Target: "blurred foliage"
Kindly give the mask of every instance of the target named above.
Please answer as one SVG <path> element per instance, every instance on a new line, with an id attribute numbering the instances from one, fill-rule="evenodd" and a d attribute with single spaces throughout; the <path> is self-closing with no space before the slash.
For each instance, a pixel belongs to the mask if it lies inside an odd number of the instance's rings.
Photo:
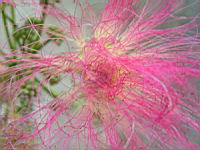
<path id="1" fill-rule="evenodd" d="M 28 48 L 22 48 L 22 51 L 26 51 L 30 53 L 35 53 L 42 48 L 42 43 L 40 41 L 40 29 L 37 27 L 40 27 L 42 25 L 43 21 L 41 19 L 35 18 L 29 18 L 29 19 L 25 21 L 25 23 L 23 27 L 18 27 L 16 30 L 18 31 L 14 33 L 13 36 L 15 39 L 19 44 L 19 46 L 25 46 Z"/>
<path id="2" fill-rule="evenodd" d="M 45 22 L 47 15 L 48 14 L 42 13 L 40 18 L 34 17 L 30 17 L 25 20 L 20 26 L 16 20 L 16 10 L 13 6 L 9 4 L 1 3 L 0 8 L 1 15 L 2 27 L 1 27 L 4 31 L 9 48 L 11 53 L 15 54 L 17 49 L 17 53 L 20 54 L 26 53 L 35 54 L 40 53 L 41 50 L 50 43 L 58 45 L 58 46 L 62 44 L 64 35 L 62 31 L 59 27 L 49 26 L 46 25 Z M 17 95 L 16 99 L 14 103 L 6 96 L 0 97 L 0 135 L 2 135 L 3 129 L 7 125 L 10 120 L 15 119 L 22 115 L 24 115 L 33 110 L 33 105 L 32 100 L 38 96 L 38 91 L 37 91 L 39 87 L 43 88 L 43 91 L 50 95 L 52 97 L 56 97 L 58 94 L 48 87 L 43 83 L 41 83 L 39 79 L 35 78 L 34 80 L 28 81 L 23 85 L 22 85 L 20 90 Z M 47 9 L 48 5 L 53 5 L 60 2 L 59 0 L 40 0 L 41 8 L 43 9 Z M 5 60 L 17 60 L 21 59 L 20 55 L 16 56 L 4 57 L 7 50 L 0 49 L 0 56 Z M 16 73 L 15 74 L 15 81 L 19 80 L 28 75 L 27 72 L 32 71 L 25 69 Z M 8 150 L 10 147 L 6 138 L 0 137 L 0 149 L 7 146 Z M 60 76 L 56 76 L 49 79 L 49 84 L 52 85 L 58 84 L 60 80 Z M 3 85 L 12 81 L 9 81 L 10 75 L 6 75 L 0 78 L 0 84 Z M 27 144 L 20 144 L 16 145 L 15 149 L 33 149 Z M 11 62 L 2 67 L 9 68 L 15 67 L 20 64 L 16 62 Z M 11 131 L 7 131 L 14 134 L 15 130 Z M 12 143 L 17 143 L 15 138 Z M 32 125 L 24 125 L 28 127 Z"/>
<path id="3" fill-rule="evenodd" d="M 62 30 L 59 28 L 54 26 L 50 26 L 48 29 L 48 32 L 47 33 L 50 39 L 48 40 L 53 41 L 58 45 L 61 45 L 63 41 L 64 34 Z"/>

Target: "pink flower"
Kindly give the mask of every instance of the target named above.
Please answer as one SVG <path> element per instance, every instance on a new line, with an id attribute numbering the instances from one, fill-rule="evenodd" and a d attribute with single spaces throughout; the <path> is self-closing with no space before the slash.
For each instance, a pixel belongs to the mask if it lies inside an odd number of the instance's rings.
<path id="1" fill-rule="evenodd" d="M 15 62 L 19 64 L 4 71 L 0 75 L 9 74 L 15 76 L 19 76 L 23 74 L 23 78 L 19 78 L 17 81 L 10 80 L 11 94 L 15 94 L 15 98 L 20 92 L 20 88 L 24 83 L 37 77 L 41 77 L 45 73 L 49 77 L 43 79 L 38 86 L 38 96 L 35 100 L 35 107 L 33 112 L 11 123 L 11 127 L 22 125 L 30 121 L 35 127 L 31 130 L 24 130 L 20 131 L 19 142 L 23 142 L 31 139 L 38 139 L 41 149 L 52 149 L 56 146 L 60 149 L 110 149 L 117 150 L 128 149 L 132 150 L 143 149 L 199 149 L 200 145 L 192 139 L 190 133 L 197 133 L 199 138 L 200 126 L 200 122 L 199 118 L 200 112 L 199 94 L 198 87 L 200 79 L 200 53 L 199 49 L 200 43 L 199 38 L 197 17 L 179 17 L 174 14 L 184 6 L 177 0 L 149 0 L 144 3 L 138 0 L 112 0 L 105 2 L 105 7 L 100 13 L 95 10 L 95 5 L 91 5 L 89 1 L 85 0 L 84 4 L 77 0 L 73 3 L 75 3 L 81 13 L 81 19 L 77 16 L 68 12 L 64 12 L 53 6 L 49 6 L 45 13 L 57 17 L 63 25 L 63 32 L 66 33 L 66 41 L 69 45 L 70 52 L 51 55 L 35 54 L 13 54 L 21 59 L 18 60 L 14 59 L 3 62 L 6 63 Z M 42 94 L 42 86 L 48 83 L 50 78 L 56 75 L 66 79 L 62 81 L 64 88 L 60 89 L 60 95 L 51 101 L 46 103 L 41 103 L 46 99 Z M 184 24 L 167 27 L 171 23 L 175 23 L 178 21 L 184 21 Z"/>

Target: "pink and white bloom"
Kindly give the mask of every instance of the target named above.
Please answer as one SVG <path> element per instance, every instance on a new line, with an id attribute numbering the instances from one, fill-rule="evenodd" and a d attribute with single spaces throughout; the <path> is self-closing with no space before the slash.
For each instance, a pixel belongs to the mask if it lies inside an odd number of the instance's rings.
<path id="1" fill-rule="evenodd" d="M 177 0 L 147 0 L 143 2 L 139 0 L 111 0 L 103 2 L 103 9 L 100 11 L 87 0 L 83 3 L 79 0 L 73 1 L 81 14 L 79 17 L 66 11 L 60 10 L 54 6 L 49 6 L 45 13 L 56 17 L 62 25 L 65 36 L 64 38 L 69 47 L 66 51 L 50 55 L 38 54 L 23 54 L 19 53 L 13 54 L 8 54 L 8 56 L 16 56 L 21 59 L 13 59 L 2 62 L 5 64 L 12 62 L 17 62 L 19 64 L 1 72 L 1 75 L 11 75 L 10 82 L 10 94 L 15 98 L 20 92 L 20 87 L 26 82 L 44 74 L 48 74 L 48 78 L 43 78 L 38 87 L 39 94 L 35 101 L 35 110 L 31 113 L 10 123 L 10 127 L 15 128 L 29 122 L 35 127 L 30 130 L 19 130 L 18 141 L 12 145 L 34 139 L 39 142 L 38 146 L 42 149 L 62 149 L 89 149 L 100 150 L 104 149 L 113 150 L 119 150 L 128 149 L 132 150 L 145 149 L 191 149 L 195 150 L 200 148 L 200 145 L 192 139 L 190 133 L 197 133 L 200 138 L 200 121 L 199 117 L 200 113 L 199 91 L 200 71 L 200 42 L 198 17 L 180 17 L 175 15 L 183 6 L 183 1 Z M 50 78 L 57 75 L 68 80 L 63 80 L 64 88 L 60 90 L 60 95 L 51 101 L 44 104 L 41 102 L 45 99 L 42 95 L 42 85 L 48 83 Z M 178 21 L 183 21 L 182 25 L 168 26 Z M 24 76 L 18 80 L 14 81 L 14 76 L 18 76 L 23 74 Z M 79 146 L 74 148 L 74 144 Z"/>

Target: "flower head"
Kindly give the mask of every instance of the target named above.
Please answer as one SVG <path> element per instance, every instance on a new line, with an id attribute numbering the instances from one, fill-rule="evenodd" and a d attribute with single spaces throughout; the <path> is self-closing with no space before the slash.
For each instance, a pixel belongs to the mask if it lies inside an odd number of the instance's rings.
<path id="1" fill-rule="evenodd" d="M 27 131 L 23 130 L 19 137 L 19 143 L 31 139 L 38 139 L 39 145 L 43 148 L 52 148 L 57 145 L 60 149 L 69 149 L 77 145 L 82 149 L 168 149 L 198 149 L 200 145 L 191 140 L 185 131 L 188 131 L 200 133 L 199 114 L 200 103 L 198 98 L 199 94 L 197 87 L 200 78 L 200 53 L 199 49 L 200 43 L 199 38 L 197 17 L 180 17 L 176 15 L 176 11 L 178 11 L 183 7 L 182 3 L 175 0 L 159 0 L 155 2 L 154 0 L 143 1 L 137 0 L 110 0 L 107 2 L 102 2 L 104 7 L 101 11 L 97 11 L 95 7 L 87 0 L 83 3 L 78 0 L 74 1 L 81 14 L 80 16 L 73 15 L 68 12 L 64 12 L 53 6 L 48 6 L 44 13 L 57 17 L 63 25 L 64 38 L 69 45 L 68 47 L 71 51 L 52 55 L 21 53 L 13 54 L 20 59 L 10 59 L 3 62 L 6 64 L 13 62 L 18 64 L 9 68 L 5 71 L 1 71 L 1 75 L 11 75 L 10 81 L 11 93 L 15 99 L 20 92 L 20 88 L 28 81 L 36 80 L 38 88 L 37 87 L 38 95 L 34 102 L 35 106 L 34 111 L 12 122 L 12 126 L 19 126 L 30 121 L 34 125 L 32 129 Z M 49 83 L 50 79 L 55 76 L 61 76 L 64 87 L 60 88 L 60 93 L 52 100 L 43 104 L 41 100 L 48 98 L 43 96 L 43 90 L 44 85 Z M 181 25 L 167 26 L 178 21 L 185 21 Z M 9 53 L 7 57 L 11 57 L 14 55 Z M 19 78 L 13 80 L 12 75 Z M 41 77 L 41 81 L 35 79 Z"/>

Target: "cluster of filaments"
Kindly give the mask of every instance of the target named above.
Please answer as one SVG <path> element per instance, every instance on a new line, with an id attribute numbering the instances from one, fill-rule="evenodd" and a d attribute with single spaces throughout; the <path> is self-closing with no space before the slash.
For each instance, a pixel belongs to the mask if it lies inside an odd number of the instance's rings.
<path id="1" fill-rule="evenodd" d="M 126 78 L 127 80 L 129 75 L 127 70 L 120 64 L 116 61 L 117 57 L 114 56 L 111 50 L 112 45 L 111 43 L 109 44 L 103 41 L 98 41 L 94 39 L 93 39 L 86 44 L 81 52 L 80 57 L 79 55 L 81 62 L 81 78 L 84 88 L 84 92 L 87 98 L 99 100 L 103 102 L 105 100 L 113 100 L 118 96 L 119 96 L 122 91 L 125 88 Z"/>

